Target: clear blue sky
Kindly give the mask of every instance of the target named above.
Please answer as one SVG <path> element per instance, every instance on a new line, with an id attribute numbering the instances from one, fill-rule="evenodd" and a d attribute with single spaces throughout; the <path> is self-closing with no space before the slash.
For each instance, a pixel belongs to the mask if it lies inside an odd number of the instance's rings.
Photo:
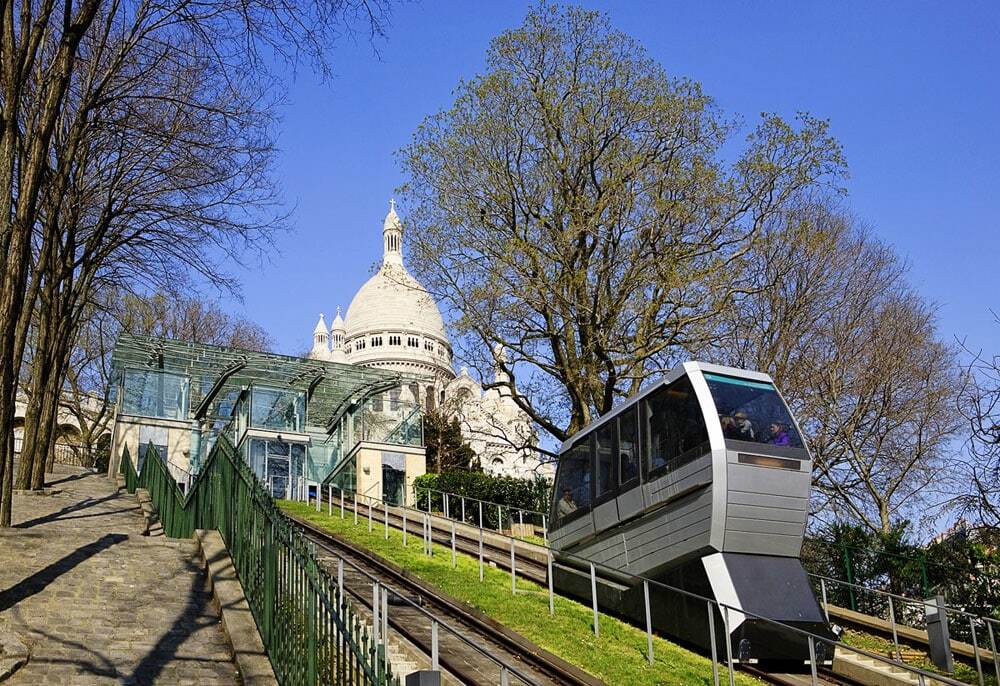
<path id="1" fill-rule="evenodd" d="M 1000 352 L 1000 327 L 992 326 L 989 308 L 1000 309 L 1000 228 L 1000 2 L 861 2 L 587 2 L 584 6 L 608 11 L 615 25 L 638 39 L 669 72 L 699 80 L 724 110 L 751 122 L 763 110 L 791 117 L 801 109 L 830 120 L 850 163 L 849 205 L 912 264 L 911 281 L 925 296 L 941 305 L 940 325 L 943 336 L 968 336 L 971 344 Z M 334 53 L 336 76 L 326 84 L 302 69 L 291 88 L 281 124 L 279 178 L 292 214 L 293 233 L 280 237 L 280 254 L 260 268 L 244 273 L 244 304 L 229 306 L 269 329 L 280 352 L 297 353 L 306 350 L 319 311 L 330 320 L 337 304 L 345 308 L 381 254 L 381 222 L 393 189 L 402 181 L 393 157 L 424 116 L 448 105 L 457 80 L 481 72 L 488 40 L 504 29 L 521 23 L 527 4 L 509 2 L 426 2 L 397 6 L 378 59 L 364 41 L 342 43 Z"/>

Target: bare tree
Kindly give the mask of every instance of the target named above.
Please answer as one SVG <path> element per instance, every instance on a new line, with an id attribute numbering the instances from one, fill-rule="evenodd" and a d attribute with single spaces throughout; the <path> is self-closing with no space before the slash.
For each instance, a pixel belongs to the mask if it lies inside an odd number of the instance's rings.
<path id="1" fill-rule="evenodd" d="M 15 388 L 32 322 L 37 322 L 31 375 L 35 402 L 24 440 L 32 466 L 22 470 L 22 479 L 39 482 L 38 454 L 51 441 L 51 421 L 86 295 L 105 282 L 142 281 L 161 282 L 170 275 L 191 269 L 220 284 L 228 279 L 217 264 L 268 236 L 277 218 L 269 172 L 274 106 L 281 96 L 280 82 L 266 67 L 275 58 L 293 63 L 304 56 L 325 71 L 327 47 L 342 29 L 360 23 L 373 34 L 382 32 L 387 7 L 381 0 L 274 1 L 220 0 L 214 2 L 122 0 L 66 2 L 11 0 L 0 9 L 0 183 L 5 220 L 0 223 L 0 472 L 0 526 L 9 524 L 13 463 L 12 428 Z M 36 318 L 36 301 L 46 312 Z"/>
<path id="2" fill-rule="evenodd" d="M 934 309 L 913 292 L 905 282 L 905 268 L 890 248 L 876 240 L 842 210 L 822 199 L 803 201 L 770 225 L 749 254 L 747 289 L 718 320 L 722 335 L 702 355 L 722 362 L 771 372 L 801 423 L 814 457 L 814 514 L 823 519 L 848 519 L 885 534 L 900 520 L 920 516 L 924 505 L 942 502 L 946 491 L 949 442 L 958 428 L 953 404 L 959 378 L 954 351 L 937 336 Z"/>
<path id="3" fill-rule="evenodd" d="M 972 350 L 963 344 L 967 353 L 971 356 L 959 401 L 959 407 L 968 429 L 967 452 L 963 461 L 962 475 L 966 486 L 958 496 L 957 505 L 968 514 L 974 515 L 978 522 L 988 527 L 1000 527 L 1000 354 L 991 354 Z M 994 313 L 995 322 L 1000 325 L 1000 317 Z"/>
<path id="4" fill-rule="evenodd" d="M 524 24 L 495 38 L 487 52 L 487 72 L 459 84 L 453 106 L 425 120 L 401 155 L 412 237 L 410 263 L 432 293 L 454 314 L 457 352 L 485 378 L 497 362 L 489 352 L 500 344 L 509 356 L 499 364 L 515 400 L 544 431 L 563 440 L 670 363 L 680 349 L 698 347 L 712 331 L 711 319 L 740 288 L 744 256 L 765 223 L 799 190 L 833 180 L 842 170 L 841 152 L 823 122 L 802 114 L 796 128 L 775 115 L 763 115 L 730 165 L 720 151 L 741 129 L 722 115 L 696 82 L 669 76 L 633 39 L 612 28 L 602 14 L 542 4 L 529 11 Z"/>

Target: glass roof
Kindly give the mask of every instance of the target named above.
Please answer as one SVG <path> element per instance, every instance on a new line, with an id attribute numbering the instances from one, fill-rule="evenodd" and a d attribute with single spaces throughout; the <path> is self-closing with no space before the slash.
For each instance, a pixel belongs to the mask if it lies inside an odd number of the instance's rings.
<path id="1" fill-rule="evenodd" d="M 227 419 L 240 392 L 252 384 L 274 388 L 304 391 L 307 398 L 306 425 L 314 427 L 330 428 L 351 406 L 370 394 L 396 387 L 408 379 L 395 372 L 264 352 L 254 352 L 206 344 L 199 344 L 155 337 L 143 337 L 123 333 L 119 338 L 112 354 L 112 365 L 117 374 L 126 369 L 160 370 L 191 377 L 190 400 L 191 414 L 208 420 Z"/>

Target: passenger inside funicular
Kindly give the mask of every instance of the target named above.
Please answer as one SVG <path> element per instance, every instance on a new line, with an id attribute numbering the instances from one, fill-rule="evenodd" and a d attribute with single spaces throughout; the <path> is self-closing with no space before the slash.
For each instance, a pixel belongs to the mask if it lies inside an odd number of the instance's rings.
<path id="1" fill-rule="evenodd" d="M 704 376 L 714 400 L 723 432 L 726 439 L 797 448 L 804 447 L 786 406 L 772 384 L 705 372 Z"/>

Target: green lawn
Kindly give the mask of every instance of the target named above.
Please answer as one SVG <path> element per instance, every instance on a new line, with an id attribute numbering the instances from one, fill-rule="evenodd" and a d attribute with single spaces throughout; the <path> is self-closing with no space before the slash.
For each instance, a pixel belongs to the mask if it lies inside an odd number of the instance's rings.
<path id="1" fill-rule="evenodd" d="M 451 567 L 450 548 L 434 545 L 434 557 L 423 555 L 421 537 L 410 534 L 407 547 L 403 548 L 401 531 L 390 529 L 388 541 L 384 540 L 384 527 L 376 524 L 371 534 L 367 528 L 367 518 L 360 517 L 356 527 L 349 515 L 342 521 L 337 511 L 330 517 L 305 504 L 283 501 L 278 504 L 285 510 L 361 545 L 404 568 L 456 598 L 463 600 L 549 651 L 597 676 L 609 684 L 634 686 L 672 684 L 685 685 L 713 683 L 709 659 L 660 638 L 654 638 L 654 665 L 647 662 L 645 632 L 609 616 L 600 614 L 600 637 L 595 637 L 592 630 L 592 611 L 589 607 L 559 596 L 555 597 L 555 617 L 549 616 L 547 590 L 529 581 L 518 580 L 516 596 L 511 594 L 509 573 L 486 567 L 484 583 L 479 583 L 478 559 L 460 553 L 456 570 Z M 737 673 L 737 683 L 744 685 L 760 684 L 756 679 Z"/>

